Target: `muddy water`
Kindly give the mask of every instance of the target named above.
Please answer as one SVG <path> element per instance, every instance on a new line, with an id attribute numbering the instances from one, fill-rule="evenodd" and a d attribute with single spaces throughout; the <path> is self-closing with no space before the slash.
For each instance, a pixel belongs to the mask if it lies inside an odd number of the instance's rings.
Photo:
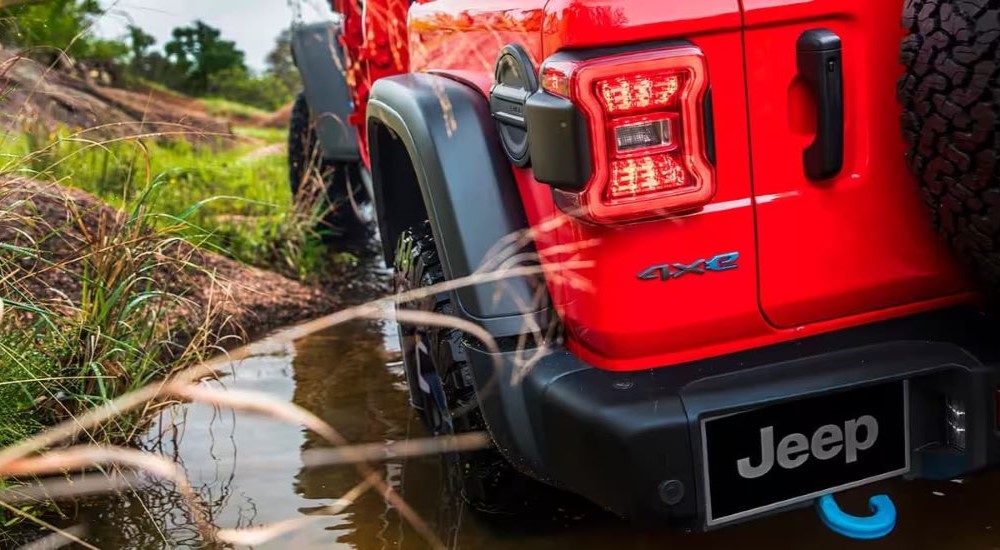
<path id="1" fill-rule="evenodd" d="M 261 526 L 320 512 L 359 482 L 355 470 L 349 467 L 302 468 L 302 451 L 323 445 L 316 437 L 295 426 L 200 405 L 184 405 L 165 410 L 145 441 L 181 463 L 206 504 L 213 523 L 223 528 Z M 452 548 L 572 548 L 579 550 L 594 548 L 840 548 L 851 543 L 828 532 L 809 508 L 699 536 L 631 525 L 569 500 L 557 515 L 528 523 L 496 524 L 468 512 L 443 492 L 438 460 L 429 458 L 389 461 L 381 466 L 385 476 Z M 284 351 L 243 361 L 218 383 L 227 387 L 262 391 L 298 404 L 322 417 L 354 442 L 389 442 L 427 435 L 408 409 L 394 326 L 370 322 L 358 322 L 328 330 L 286 346 Z M 865 499 L 876 491 L 889 493 L 897 505 L 900 520 L 896 531 L 884 540 L 863 545 L 869 548 L 1000 548 L 1000 474 L 949 482 L 908 482 L 897 480 L 853 491 L 839 499 L 846 510 L 863 513 Z M 76 519 L 88 525 L 87 541 L 101 548 L 200 547 L 198 535 L 179 495 L 168 485 L 148 482 L 129 494 L 84 502 Z M 307 525 L 257 548 L 359 548 L 364 549 L 423 548 L 428 545 L 376 495 L 368 494 L 339 514 L 322 515 Z"/>

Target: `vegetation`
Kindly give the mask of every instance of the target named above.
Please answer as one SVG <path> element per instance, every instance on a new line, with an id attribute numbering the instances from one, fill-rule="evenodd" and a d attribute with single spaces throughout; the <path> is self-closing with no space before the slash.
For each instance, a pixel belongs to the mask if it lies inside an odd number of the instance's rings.
<path id="1" fill-rule="evenodd" d="M 287 156 L 270 146 L 283 140 L 283 133 L 274 129 L 239 128 L 242 139 L 205 137 L 186 140 L 156 140 L 149 138 L 93 141 L 65 130 L 52 134 L 33 128 L 0 141 L 0 301 L 0 415 L 7 419 L 0 427 L 0 449 L 22 440 L 44 428 L 137 389 L 216 352 L 230 334 L 240 334 L 226 310 L 206 298 L 228 283 L 217 283 L 215 272 L 200 261 L 201 250 L 209 250 L 302 279 L 315 280 L 334 258 L 316 230 L 326 208 L 316 193 L 293 202 L 287 180 Z M 131 441 L 148 415 L 148 408 L 116 416 L 112 422 L 86 436 L 97 443 Z M 28 191 L 8 179 L 17 175 L 58 185 Z M 61 197 L 59 187 L 80 188 L 100 198 L 103 202 Z M 0 509 L 0 525 L 18 520 Z M 71 255 L 62 248 L 66 240 L 76 245 Z M 55 202 L 60 215 L 48 213 Z"/>
<path id="2" fill-rule="evenodd" d="M 287 156 L 276 144 L 285 142 L 284 130 L 239 126 L 235 136 L 191 135 L 176 139 L 147 136 L 103 140 L 90 131 L 56 130 L 26 120 L 19 130 L 0 136 L 0 416 L 6 419 L 0 428 L 0 448 L 51 424 L 138 387 L 212 351 L 219 336 L 212 312 L 191 296 L 214 282 L 192 259 L 204 249 L 304 280 L 316 280 L 332 259 L 318 228 L 326 207 L 316 188 L 294 202 L 288 185 Z M 175 30 L 172 39 L 157 52 L 155 38 L 134 25 L 121 40 L 99 39 L 88 31 L 102 11 L 98 0 L 48 0 L 0 5 L 0 42 L 16 45 L 41 62 L 57 64 L 67 55 L 84 65 L 108 70 L 120 83 L 159 86 L 205 98 L 202 103 L 209 113 L 224 118 L 261 119 L 291 98 L 297 83 L 285 32 L 270 59 L 279 69 L 256 75 L 246 68 L 244 54 L 214 28 L 198 21 Z M 8 182 L 12 176 L 84 190 L 111 206 L 115 218 L 91 224 L 95 207 L 69 201 L 50 188 L 26 194 Z M 106 434 L 91 434 L 94 438 L 127 439 L 136 424 L 124 417 Z M 70 210 L 62 225 L 53 224 L 43 211 L 55 203 Z M 38 288 L 36 275 L 55 272 L 66 286 Z M 50 248 L 72 237 L 77 246 L 74 257 L 61 257 Z"/>
<path id="3" fill-rule="evenodd" d="M 236 117 L 251 118 L 268 116 L 269 112 L 263 109 L 246 104 L 227 99 L 217 98 L 206 98 L 201 101 L 207 111 L 213 115 L 227 118 Z"/>
<path id="4" fill-rule="evenodd" d="M 30 50 L 31 54 L 42 60 L 52 62 L 64 54 L 83 59 L 105 62 L 118 60 L 127 54 L 127 46 L 122 42 L 97 38 L 87 32 L 102 11 L 99 0 L 49 0 L 44 2 L 26 2 L 1 10 L 0 41 L 6 44 L 17 44 Z"/>
<path id="5" fill-rule="evenodd" d="M 7 210 L 4 217 L 16 216 L 24 223 L 43 228 L 22 244 L 5 247 L 0 253 L 0 268 L 5 274 L 5 294 L 12 297 L 4 302 L 3 335 L 0 339 L 0 413 L 10 420 L 0 428 L 0 446 L 9 445 L 48 425 L 143 385 L 171 370 L 172 365 L 187 363 L 206 352 L 207 324 L 166 326 L 163 322 L 175 306 L 185 303 L 185 291 L 155 275 L 168 273 L 182 275 L 192 267 L 181 258 L 165 252 L 179 244 L 174 228 L 156 227 L 157 216 L 147 210 L 140 198 L 121 222 L 91 235 L 79 258 L 55 259 L 42 252 L 45 241 L 58 239 L 63 228 L 51 226 L 29 210 Z M 71 277 L 80 294 L 73 300 L 50 299 L 24 281 L 39 270 L 58 270 Z M 129 440 L 134 424 L 128 416 L 94 439 Z M 177 348 L 175 337 L 177 331 L 188 331 L 188 343 Z M 58 200 L 55 196 L 29 197 L 20 194 L 19 198 L 34 201 Z M 3 191 L 9 199 L 14 191 L 8 188 Z"/>
<path id="6" fill-rule="evenodd" d="M 289 32 L 280 33 L 267 60 L 267 70 L 257 75 L 246 66 L 244 53 L 231 41 L 224 38 L 219 30 L 199 20 L 176 28 L 161 50 L 156 49 L 156 38 L 139 27 L 130 24 L 127 34 L 115 40 L 97 38 L 89 30 L 103 13 L 99 0 L 47 0 L 16 4 L 0 10 L 0 42 L 24 47 L 28 54 L 48 64 L 65 55 L 104 70 L 115 80 L 125 83 L 143 80 L 163 83 L 170 89 L 196 97 L 223 98 L 271 111 L 290 102 L 302 85 L 292 62 Z"/>
<path id="7" fill-rule="evenodd" d="M 157 381 L 216 352 L 232 335 L 241 333 L 231 313 L 210 299 L 213 292 L 229 293 L 231 286 L 220 280 L 206 250 L 308 282 L 317 282 L 331 262 L 344 259 L 326 248 L 320 222 L 328 214 L 318 171 L 291 197 L 284 129 L 235 126 L 232 135 L 191 134 L 170 139 L 151 135 L 107 138 L 94 131 L 65 128 L 54 130 L 34 119 L 15 117 L 0 140 L 0 418 L 0 448 L 8 447 L 45 428 Z M 38 61 L 81 74 L 101 70 L 120 86 L 141 85 L 144 92 L 161 87 L 202 99 L 184 102 L 218 117 L 249 124 L 267 119 L 272 111 L 289 102 L 301 85 L 291 60 L 290 33 L 282 33 L 268 61 L 269 69 L 258 75 L 246 67 L 243 53 L 217 30 L 199 20 L 174 30 L 172 38 L 158 50 L 155 38 L 135 25 L 120 40 L 99 39 L 88 31 L 102 11 L 98 0 L 0 0 L 0 43 L 14 45 Z M 81 436 L 96 444 L 132 440 L 154 401 Z M 17 519 L 0 509 L 0 525 L 8 526 Z M 8 532 L 0 528 L 0 546 L 5 546 Z M 0 105 L 12 91 L 0 89 Z"/>
<path id="8" fill-rule="evenodd" d="M 41 135 L 43 131 L 26 132 L 2 147 L 0 172 L 12 172 L 12 166 L 3 167 L 3 157 L 18 165 L 16 170 L 38 178 L 54 181 L 89 192 L 115 207 L 134 208 L 140 200 L 145 210 L 160 215 L 168 226 L 182 216 L 186 223 L 178 234 L 200 245 L 246 263 L 276 270 L 299 279 L 312 280 L 318 276 L 327 261 L 319 223 L 326 207 L 323 201 L 293 201 L 287 179 L 287 155 L 262 151 L 261 139 L 274 144 L 284 138 L 279 130 L 244 128 L 237 132 L 257 139 L 254 143 L 233 144 L 223 138 L 203 138 L 199 140 L 123 140 L 118 142 L 97 144 L 64 131 L 53 135 Z M 160 182 L 155 190 L 146 189 L 151 173 Z"/>

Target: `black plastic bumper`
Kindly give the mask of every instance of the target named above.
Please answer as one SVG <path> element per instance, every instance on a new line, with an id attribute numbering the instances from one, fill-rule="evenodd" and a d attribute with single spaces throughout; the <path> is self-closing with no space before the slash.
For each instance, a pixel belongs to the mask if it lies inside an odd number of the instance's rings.
<path id="1" fill-rule="evenodd" d="M 685 527 L 702 528 L 706 526 L 699 419 L 798 398 L 902 379 L 909 380 L 911 477 L 945 479 L 994 465 L 1000 460 L 1000 440 L 996 424 L 996 394 L 1000 378 L 1000 332 L 996 323 L 972 310 L 950 310 L 871 325 L 747 352 L 677 366 L 626 373 L 611 372 L 589 367 L 565 350 L 555 350 L 531 368 L 519 384 L 510 384 L 511 373 L 529 352 L 509 351 L 496 356 L 466 342 L 467 357 L 478 387 L 485 389 L 479 399 L 489 428 L 498 446 L 513 464 L 527 474 L 579 494 L 619 515 L 640 520 L 668 521 Z M 944 398 L 960 399 L 966 406 L 967 427 L 965 451 L 944 446 Z M 498 373 L 500 383 L 488 383 Z"/>

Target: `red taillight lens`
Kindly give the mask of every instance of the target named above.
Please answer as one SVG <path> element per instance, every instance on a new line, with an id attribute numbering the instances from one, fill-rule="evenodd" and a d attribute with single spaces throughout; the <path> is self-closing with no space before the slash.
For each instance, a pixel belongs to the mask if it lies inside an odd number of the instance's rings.
<path id="1" fill-rule="evenodd" d="M 599 223 L 612 223 L 653 218 L 674 212 L 695 209 L 709 202 L 715 193 L 715 173 L 707 158 L 704 122 L 704 99 L 708 88 L 707 67 L 703 54 L 692 45 L 571 62 L 561 61 L 547 62 L 541 69 L 542 87 L 549 92 L 569 98 L 586 115 L 591 138 L 592 176 L 581 192 L 556 189 L 558 202 L 567 210 Z"/>

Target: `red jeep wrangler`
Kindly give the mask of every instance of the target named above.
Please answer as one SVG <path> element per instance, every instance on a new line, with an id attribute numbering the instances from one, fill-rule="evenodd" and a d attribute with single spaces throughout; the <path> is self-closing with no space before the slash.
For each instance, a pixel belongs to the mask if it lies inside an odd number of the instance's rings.
<path id="1" fill-rule="evenodd" d="M 820 496 L 893 476 L 950 479 L 1000 462 L 997 325 L 981 312 L 975 283 L 1000 283 L 1000 181 L 997 162 L 1000 50 L 1000 8 L 983 0 L 716 0 L 676 1 L 604 0 L 395 0 L 333 1 L 341 22 L 302 30 L 295 51 L 306 85 L 297 121 L 311 116 L 328 162 L 368 175 L 384 254 L 402 291 L 516 266 L 537 266 L 543 274 L 462 287 L 398 307 L 457 315 L 489 331 L 498 349 L 447 327 L 411 326 L 401 329 L 412 404 L 436 434 L 488 429 L 494 448 L 450 461 L 467 500 L 482 510 L 501 511 L 524 505 L 530 478 L 574 492 L 620 515 L 706 529 L 807 503 Z"/>

